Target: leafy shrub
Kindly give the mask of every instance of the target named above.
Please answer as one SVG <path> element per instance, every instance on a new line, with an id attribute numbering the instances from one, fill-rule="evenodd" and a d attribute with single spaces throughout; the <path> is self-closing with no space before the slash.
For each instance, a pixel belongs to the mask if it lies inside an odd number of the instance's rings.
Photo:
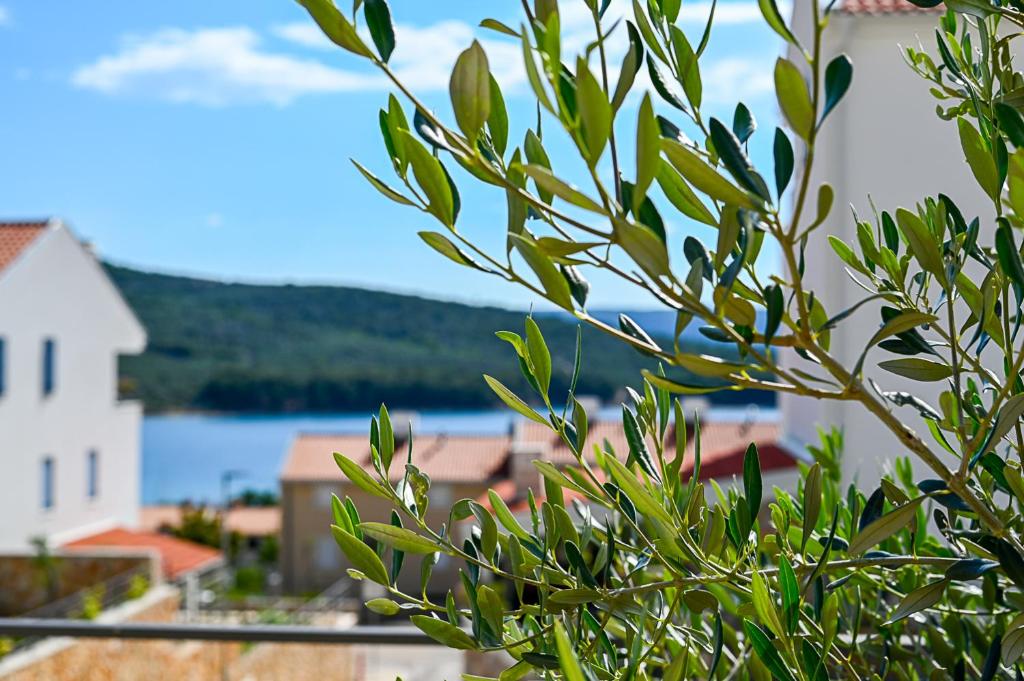
<path id="1" fill-rule="evenodd" d="M 82 597 L 82 604 L 80 614 L 80 619 L 93 620 L 99 616 L 103 609 L 105 593 L 105 588 L 102 584 L 85 591 Z"/>
<path id="2" fill-rule="evenodd" d="M 129 599 L 135 599 L 140 598 L 148 592 L 150 584 L 148 579 L 145 575 L 139 574 L 135 574 L 131 579 L 128 586 L 127 595 Z"/>
<path id="3" fill-rule="evenodd" d="M 1024 648 L 1024 558 L 1022 552 L 1024 354 L 1018 337 L 1024 286 L 1019 234 L 1024 223 L 1024 119 L 1019 112 L 1022 75 L 1013 70 L 1010 47 L 1024 21 L 1019 3 L 949 2 L 938 31 L 939 63 L 917 49 L 904 50 L 909 65 L 930 82 L 942 116 L 956 121 L 961 146 L 976 182 L 992 200 L 992 216 L 966 216 L 949 194 L 925 198 L 913 209 L 891 207 L 858 224 L 856 245 L 829 236 L 832 248 L 867 295 L 847 310 L 828 310 L 803 279 L 806 269 L 838 265 L 805 259 L 807 244 L 830 218 L 833 190 L 811 184 L 817 136 L 851 84 L 853 66 L 843 54 L 825 63 L 820 40 L 834 6 L 808 1 L 809 34 L 802 43 L 771 0 L 759 2 L 767 23 L 791 48 L 775 65 L 776 95 L 789 130 L 774 130 L 771 185 L 745 154 L 757 124 L 747 106 L 737 105 L 731 126 L 702 112 L 700 62 L 712 24 L 694 41 L 678 28 L 679 0 L 634 1 L 632 20 L 616 26 L 603 21 L 608 2 L 586 1 L 596 38 L 575 61 L 566 59 L 557 0 L 536 0 L 518 30 L 490 18 L 481 25 L 520 41 L 528 80 L 541 113 L 521 146 L 510 150 L 508 114 L 482 45 L 475 42 L 457 59 L 450 82 L 454 126 L 429 110 L 386 64 L 396 42 L 386 1 L 355 3 L 369 29 L 372 47 L 330 0 L 300 0 L 333 43 L 375 64 L 414 107 L 410 117 L 393 95 L 379 120 L 398 190 L 356 164 L 378 192 L 437 218 L 443 231 L 419 233 L 425 242 L 453 262 L 518 284 L 662 363 L 667 372 L 649 372 L 623 415 L 629 453 L 588 441 L 586 417 L 571 385 L 564 402 L 551 396 L 551 356 L 537 325 L 528 319 L 525 337 L 505 332 L 541 411 L 489 376 L 490 387 L 512 410 L 552 428 L 577 455 L 576 465 L 561 470 L 540 461 L 544 499 L 530 498 L 530 519 L 522 526 L 493 494 L 491 511 L 471 499 L 455 503 L 446 527 L 431 529 L 423 520 L 430 481 L 409 461 L 399 485 L 389 482 L 395 443 L 385 409 L 370 429 L 375 476 L 337 454 L 341 471 L 361 489 L 390 501 L 396 510 L 392 524 L 360 522 L 350 506 L 334 503 L 335 537 L 359 576 L 384 585 L 391 596 L 422 610 L 411 621 L 453 649 L 506 649 L 516 661 L 502 679 L 536 673 L 563 679 L 734 678 L 813 680 L 832 678 L 991 678 L 1012 673 Z M 861 404 L 935 477 L 918 479 L 907 458 L 871 492 L 839 487 L 836 437 L 826 435 L 795 494 L 763 490 L 756 447 L 747 451 L 742 490 L 717 490 L 709 504 L 696 475 L 681 476 L 683 443 L 666 438 L 683 414 L 671 395 L 751 388 Z M 651 294 L 678 317 L 677 334 L 699 320 L 707 336 L 738 353 L 738 361 L 663 347 L 630 318 L 613 328 L 588 315 L 586 270 L 603 270 Z M 465 562 L 459 590 L 442 603 L 396 589 L 395 576 L 367 540 L 396 553 L 447 554 Z M 507 207 L 507 247 L 493 254 L 459 230 L 459 187 L 445 162 L 503 193 Z M 830 338 L 874 311 L 879 328 L 850 367 L 835 358 Z M 876 363 L 884 372 L 943 387 L 936 404 L 865 378 L 864 369 L 882 351 L 898 356 Z M 578 172 L 567 171 L 547 153 L 540 119 L 558 126 L 579 152 Z M 691 235 L 676 245 L 663 228 L 668 210 L 716 230 L 712 249 Z M 615 126 L 644 63 L 656 93 L 645 92 L 627 125 Z M 756 264 L 767 240 L 780 252 L 787 270 L 767 278 Z M 629 42 L 614 83 L 606 44 L 620 35 Z M 615 142 L 635 133 L 635 157 L 625 162 Z M 476 527 L 464 543 L 453 535 L 459 521 L 472 518 Z M 683 381 L 680 368 L 717 382 L 712 388 Z M 916 418 L 930 433 L 927 441 L 906 424 Z M 587 500 L 569 514 L 565 493 Z M 504 596 L 489 575 L 514 585 Z M 575 174 L 588 178 L 589 190 L 570 183 Z M 781 362 L 781 349 L 793 349 L 793 361 Z M 767 499 L 770 523 L 757 513 Z"/>

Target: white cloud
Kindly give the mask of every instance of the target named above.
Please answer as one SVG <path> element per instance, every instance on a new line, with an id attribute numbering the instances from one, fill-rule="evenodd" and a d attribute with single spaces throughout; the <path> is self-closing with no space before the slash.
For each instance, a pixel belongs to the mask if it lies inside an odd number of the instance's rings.
<path id="1" fill-rule="evenodd" d="M 711 61 L 702 65 L 701 73 L 704 90 L 704 101 L 710 104 L 726 102 L 730 103 L 742 100 L 748 101 L 772 92 L 774 88 L 773 68 L 775 61 L 767 59 L 734 57 Z"/>
<path id="2" fill-rule="evenodd" d="M 210 106 L 267 102 L 283 106 L 303 95 L 385 90 L 389 84 L 380 73 L 332 67 L 319 60 L 267 48 L 262 35 L 247 27 L 186 29 L 168 28 L 146 35 L 126 36 L 118 50 L 74 71 L 71 81 L 75 86 L 111 95 L 137 95 Z M 424 27 L 397 25 L 397 47 L 391 59 L 391 66 L 403 81 L 413 84 L 419 92 L 445 90 L 455 58 L 473 40 L 473 29 L 463 22 L 447 21 Z M 518 49 L 512 42 L 486 42 L 495 77 L 502 83 L 516 84 L 524 79 Z M 306 23 L 277 26 L 272 30 L 277 36 L 308 47 L 329 46 L 354 65 L 358 58 L 343 52 L 320 36 L 317 27 Z"/>
<path id="3" fill-rule="evenodd" d="M 360 60 L 329 42 L 311 21 L 274 25 L 268 33 L 287 44 L 273 44 L 266 36 L 247 26 L 191 29 L 167 28 L 149 34 L 125 36 L 115 51 L 77 69 L 71 79 L 75 86 L 111 95 L 132 95 L 211 106 L 251 103 L 271 103 L 282 107 L 305 95 L 387 90 L 390 83 Z M 445 20 L 426 26 L 396 24 L 396 48 L 389 63 L 400 79 L 422 93 L 447 90 L 452 65 L 460 52 L 467 47 L 479 31 L 463 21 Z M 749 96 L 771 88 L 770 73 L 762 73 L 753 60 L 727 59 L 708 63 L 702 70 L 709 101 L 715 99 L 715 93 Z M 525 81 L 519 44 L 515 41 L 482 34 L 493 74 L 509 95 L 521 88 Z M 592 22 L 584 3 L 570 3 L 563 8 L 563 36 L 566 51 L 580 51 L 593 37 Z M 715 21 L 721 24 L 736 24 L 762 20 L 756 4 L 745 0 L 718 3 Z M 685 2 L 679 20 L 683 23 L 704 23 L 711 6 L 708 0 Z M 619 28 L 609 45 L 610 59 L 616 65 L 626 49 L 625 31 Z M 614 0 L 606 16 L 609 22 L 632 13 L 627 0 Z M 318 54 L 301 50 L 330 51 L 340 66 L 330 65 Z"/>
<path id="4" fill-rule="evenodd" d="M 333 68 L 318 61 L 262 51 L 260 36 L 248 27 L 188 30 L 164 29 L 152 34 L 125 38 L 119 51 L 80 68 L 71 76 L 74 85 L 108 94 L 136 94 L 180 102 L 189 102 L 212 106 L 221 106 L 233 103 L 264 102 L 285 105 L 304 94 L 359 90 L 380 85 L 377 77 Z"/>

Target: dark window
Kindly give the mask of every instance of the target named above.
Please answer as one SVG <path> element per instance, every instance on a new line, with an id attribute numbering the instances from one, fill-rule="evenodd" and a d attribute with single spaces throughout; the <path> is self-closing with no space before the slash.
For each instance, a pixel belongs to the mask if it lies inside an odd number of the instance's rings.
<path id="1" fill-rule="evenodd" d="M 42 468 L 41 472 L 42 478 L 42 507 L 45 509 L 50 509 L 54 507 L 55 501 L 54 491 L 55 479 L 55 463 L 53 457 L 45 457 L 42 462 Z"/>
<path id="2" fill-rule="evenodd" d="M 92 450 L 87 453 L 87 495 L 89 499 L 94 499 L 98 497 L 99 493 L 99 456 L 97 451 Z"/>
<path id="3" fill-rule="evenodd" d="M 43 341 L 42 372 L 42 387 L 43 395 L 47 396 L 53 393 L 56 383 L 56 342 L 53 338 L 48 338 Z"/>

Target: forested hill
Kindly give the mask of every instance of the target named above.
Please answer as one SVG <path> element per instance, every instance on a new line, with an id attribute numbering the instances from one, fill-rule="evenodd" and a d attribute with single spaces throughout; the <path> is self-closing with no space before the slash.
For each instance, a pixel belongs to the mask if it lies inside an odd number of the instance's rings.
<path id="1" fill-rule="evenodd" d="M 423 408 L 478 408 L 496 404 L 497 400 L 480 377 L 483 373 L 494 375 L 511 387 L 526 391 L 510 346 L 494 337 L 497 330 L 522 331 L 524 313 L 488 307 L 477 307 L 350 287 L 236 284 L 149 273 L 108 265 L 108 271 L 148 331 L 150 344 L 144 355 L 122 359 L 121 372 L 123 389 L 142 398 L 148 411 L 188 409 L 255 412 L 342 411 L 372 408 L 384 401 L 392 407 Z M 594 330 L 584 329 L 584 367 L 579 391 L 611 399 L 624 385 L 637 385 L 640 369 L 651 361 Z M 576 326 L 553 316 L 540 321 L 554 358 L 553 394 L 564 391 L 571 371 Z"/>

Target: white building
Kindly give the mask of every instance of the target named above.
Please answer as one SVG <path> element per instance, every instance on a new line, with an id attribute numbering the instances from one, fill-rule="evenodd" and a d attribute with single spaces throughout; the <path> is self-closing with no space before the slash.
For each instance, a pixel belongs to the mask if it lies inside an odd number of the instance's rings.
<path id="1" fill-rule="evenodd" d="M 853 84 L 841 104 L 830 115 L 819 136 L 811 196 L 822 181 L 831 183 L 836 193 L 832 215 L 812 236 L 807 255 L 807 282 L 832 315 L 868 296 L 851 282 L 825 236 L 834 233 L 859 251 L 850 206 L 854 206 L 862 219 L 874 219 L 868 196 L 880 210 L 894 211 L 899 205 L 911 209 L 926 197 L 946 193 L 957 203 L 968 221 L 981 215 L 983 228 L 992 226 L 992 204 L 978 187 L 964 161 L 955 122 L 944 121 L 935 116 L 936 101 L 929 92 L 929 84 L 912 71 L 902 59 L 900 45 L 917 47 L 920 43 L 929 54 L 935 55 L 935 33 L 940 13 L 921 10 L 902 0 L 841 0 L 825 33 L 826 60 L 845 52 L 854 64 Z M 817 440 L 815 429 L 819 424 L 842 426 L 845 436 L 844 476 L 848 481 L 857 478 L 869 489 L 877 483 L 886 461 L 907 454 L 895 437 L 860 405 L 852 402 L 821 401 L 785 396 L 781 403 L 788 436 L 805 442 Z M 869 302 L 832 333 L 832 351 L 846 366 L 852 366 L 870 337 L 881 326 L 879 304 Z M 937 388 L 907 380 L 877 369 L 865 371 L 887 390 L 906 390 L 936 404 Z M 809 2 L 795 2 L 794 25 L 799 36 L 809 36 Z M 926 427 L 912 408 L 895 408 L 910 427 L 931 442 Z M 875 347 L 865 366 L 870 367 L 893 356 Z"/>
<path id="2" fill-rule="evenodd" d="M 135 526 L 139 508 L 139 458 L 141 405 L 118 400 L 118 354 L 142 352 L 147 334 L 91 252 L 58 220 L 33 222 L 0 223 L 0 519 L 0 550 L 25 549 L 30 538 L 40 536 L 55 545 L 116 526 Z"/>

